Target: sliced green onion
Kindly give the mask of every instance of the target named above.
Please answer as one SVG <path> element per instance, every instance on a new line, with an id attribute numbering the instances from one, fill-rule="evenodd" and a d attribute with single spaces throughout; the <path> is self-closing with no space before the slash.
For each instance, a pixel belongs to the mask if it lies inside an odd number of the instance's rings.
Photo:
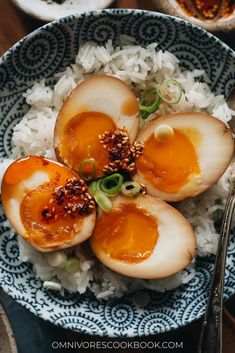
<path id="1" fill-rule="evenodd" d="M 56 251 L 47 254 L 47 260 L 50 266 L 61 268 L 63 268 L 64 267 L 66 262 L 67 262 L 67 256 L 65 252 L 63 251 Z"/>
<path id="2" fill-rule="evenodd" d="M 172 127 L 170 125 L 166 124 L 161 124 L 157 126 L 157 127 L 154 131 L 154 137 L 158 140 L 164 140 L 173 136 L 174 135 L 174 131 Z"/>
<path id="3" fill-rule="evenodd" d="M 89 193 L 94 197 L 95 194 L 97 190 L 97 182 L 95 181 L 91 183 L 88 188 L 89 189 Z"/>
<path id="4" fill-rule="evenodd" d="M 124 196 L 127 196 L 132 197 L 138 195 L 141 190 L 141 185 L 137 182 L 132 181 L 128 181 L 128 182 L 123 183 L 121 190 L 121 191 Z"/>
<path id="5" fill-rule="evenodd" d="M 140 105 L 139 103 L 141 118 L 144 120 L 151 114 L 155 112 L 159 107 L 161 102 L 161 100 L 159 96 L 156 88 L 152 88 L 145 91 L 140 99 Z"/>
<path id="6" fill-rule="evenodd" d="M 103 193 L 98 191 L 94 196 L 95 201 L 96 201 L 99 206 L 103 211 L 108 212 L 112 209 L 112 203 L 108 197 Z"/>
<path id="7" fill-rule="evenodd" d="M 156 88 L 153 87 L 153 88 L 146 89 L 143 93 L 139 100 L 140 106 L 146 106 L 148 107 L 154 104 L 157 99 L 158 94 Z"/>
<path id="8" fill-rule="evenodd" d="M 157 93 L 161 99 L 165 102 L 169 104 L 176 104 L 179 102 L 182 95 L 183 89 L 179 82 L 177 80 L 173 79 L 168 79 L 170 80 L 165 81 L 162 85 L 157 88 Z"/>
<path id="9" fill-rule="evenodd" d="M 65 268 L 68 273 L 73 274 L 79 271 L 80 271 L 80 261 L 75 257 L 70 257 L 72 258 L 68 259 L 65 265 Z"/>
<path id="10" fill-rule="evenodd" d="M 148 118 L 148 116 L 152 113 L 150 113 L 145 110 L 140 109 L 140 113 L 142 120 L 144 120 Z"/>
<path id="11" fill-rule="evenodd" d="M 79 168 L 79 174 L 83 179 L 88 181 L 94 179 L 96 175 L 96 168 L 95 163 L 93 159 L 85 159 L 80 163 Z M 91 171 L 89 170 L 91 167 Z"/>
<path id="12" fill-rule="evenodd" d="M 106 177 L 99 180 L 98 185 L 98 189 L 102 192 L 107 196 L 112 197 L 110 196 L 114 196 L 120 192 L 123 182 L 123 177 L 122 175 L 118 173 L 115 173 L 111 175 Z"/>

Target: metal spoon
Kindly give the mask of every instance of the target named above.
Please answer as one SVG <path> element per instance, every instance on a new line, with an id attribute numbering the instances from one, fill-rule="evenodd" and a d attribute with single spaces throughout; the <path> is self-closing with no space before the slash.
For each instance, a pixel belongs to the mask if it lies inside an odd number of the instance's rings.
<path id="1" fill-rule="evenodd" d="M 229 236 L 235 204 L 235 170 L 231 178 L 231 182 L 229 194 L 225 208 L 221 231 L 215 262 L 214 274 L 213 276 L 207 308 L 203 323 L 197 353 L 222 353 L 222 313 L 223 303 L 224 281 L 224 275 L 226 262 L 226 258 Z"/>
<path id="2" fill-rule="evenodd" d="M 224 213 L 224 216 L 222 224 L 220 240 L 218 246 L 216 258 L 213 278 L 210 291 L 209 299 L 201 333 L 198 348 L 198 353 L 222 353 L 222 313 L 223 299 L 224 277 L 227 250 L 229 235 L 234 207 L 234 198 L 235 170 L 231 178 L 231 184 L 229 194 Z M 235 110 L 235 89 L 233 89 L 226 100 L 228 105 L 231 109 Z M 232 119 L 229 123 L 231 129 L 235 133 L 235 119 Z"/>

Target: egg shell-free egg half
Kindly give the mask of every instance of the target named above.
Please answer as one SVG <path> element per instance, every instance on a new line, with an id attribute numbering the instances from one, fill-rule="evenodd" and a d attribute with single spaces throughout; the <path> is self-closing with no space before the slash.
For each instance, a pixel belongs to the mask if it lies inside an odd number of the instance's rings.
<path id="1" fill-rule="evenodd" d="M 75 153 L 81 153 L 81 150 L 88 149 L 82 159 L 94 158 L 94 162 L 105 151 L 100 150 L 95 158 L 93 155 L 100 147 L 98 141 L 98 136 L 108 130 L 114 130 L 118 128 L 126 128 L 131 142 L 134 141 L 138 131 L 139 123 L 139 108 L 137 100 L 131 89 L 121 80 L 115 77 L 101 75 L 103 76 L 93 76 L 81 82 L 70 94 L 64 102 L 59 112 L 56 122 L 54 136 L 54 146 L 56 154 L 58 160 L 64 163 L 73 169 L 78 170 L 77 160 L 81 157 L 76 158 L 76 164 L 73 160 Z M 82 130 L 78 130 L 73 134 L 77 134 L 76 138 L 70 137 L 64 142 L 68 127 L 74 119 L 77 119 L 72 129 L 69 131 L 78 129 L 79 121 L 83 120 L 83 126 L 88 125 Z M 96 148 L 92 151 L 92 146 L 95 139 Z M 97 161 L 97 169 L 100 168 L 101 161 Z M 97 176 L 103 176 L 102 170 L 100 170 Z M 86 121 L 90 120 L 90 126 Z M 65 152 L 69 147 L 70 151 Z M 102 123 L 104 127 L 102 131 Z M 91 148 L 89 149 L 89 143 Z"/>
<path id="2" fill-rule="evenodd" d="M 38 189 L 42 186 L 52 182 L 54 188 L 65 185 L 67 178 L 74 178 L 81 180 L 77 174 L 68 168 L 61 164 L 43 157 L 29 156 L 15 161 L 7 169 L 3 177 L 1 192 L 2 205 L 9 221 L 16 231 L 21 236 L 34 247 L 41 252 L 46 252 L 71 247 L 84 241 L 92 234 L 96 219 L 96 213 L 95 208 L 89 215 L 78 217 L 71 221 L 71 228 L 67 233 L 62 235 L 58 234 L 52 237 L 48 230 L 41 231 L 40 225 L 35 224 L 35 227 L 29 231 L 25 227 L 21 214 L 21 205 L 26 196 Z M 63 228 L 63 219 L 59 226 Z M 37 208 L 38 204 L 34 204 L 33 209 Z"/>
<path id="3" fill-rule="evenodd" d="M 142 209 L 155 219 L 157 224 L 158 238 L 155 246 L 149 257 L 142 261 L 137 263 L 130 263 L 114 258 L 103 249 L 100 241 L 95 241 L 96 227 L 90 240 L 92 250 L 100 261 L 109 268 L 123 275 L 136 278 L 149 279 L 158 279 L 170 276 L 180 271 L 190 264 L 196 253 L 196 242 L 194 233 L 190 225 L 183 215 L 171 206 L 160 200 L 148 195 L 140 195 L 134 198 L 129 198 L 122 196 L 118 196 L 113 199 L 113 210 L 117 210 L 124 204 L 130 203 L 135 204 L 138 208 Z M 103 211 L 99 210 L 97 222 L 106 214 Z M 143 232 L 143 243 L 145 240 L 145 235 Z M 128 228 L 131 236 L 132 230 Z M 116 226 L 114 219 L 113 228 Z M 125 218 L 128 220 L 128 213 Z M 109 236 L 112 237 L 112 232 Z"/>
<path id="4" fill-rule="evenodd" d="M 143 170 L 138 169 L 138 159 L 137 162 L 137 172 L 134 177 L 134 180 L 145 184 L 148 193 L 163 200 L 171 202 L 182 200 L 189 197 L 193 197 L 203 192 L 219 179 L 223 174 L 227 168 L 231 160 L 234 153 L 234 142 L 231 129 L 218 119 L 205 113 L 189 112 L 183 113 L 175 113 L 161 117 L 150 122 L 138 132 L 137 140 L 143 143 L 145 143 L 159 126 L 163 125 L 167 125 L 181 133 L 187 137 L 191 143 L 197 156 L 200 172 L 188 176 L 188 180 L 175 192 L 166 192 L 163 190 L 159 190 L 152 180 L 144 175 Z M 174 164 L 178 156 L 174 156 L 175 159 L 169 162 Z M 168 163 L 167 157 L 163 163 Z M 154 153 L 158 153 L 157 149 Z M 178 153 L 182 154 L 182 150 Z M 156 167 L 156 171 L 159 169 Z"/>

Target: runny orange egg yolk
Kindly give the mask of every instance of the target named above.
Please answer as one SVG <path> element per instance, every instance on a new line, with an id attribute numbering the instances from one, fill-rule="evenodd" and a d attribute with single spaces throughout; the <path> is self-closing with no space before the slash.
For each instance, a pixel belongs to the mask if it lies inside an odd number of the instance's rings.
<path id="1" fill-rule="evenodd" d="M 193 145 L 189 138 L 183 133 L 174 128 L 174 134 L 163 139 L 156 139 L 153 134 L 144 142 L 144 153 L 137 161 L 137 167 L 144 177 L 152 183 L 159 191 L 170 193 L 176 193 L 187 183 L 191 175 L 200 174 L 200 168 L 197 154 Z"/>
<path id="2" fill-rule="evenodd" d="M 74 225 L 78 228 L 84 217 L 78 214 L 73 218 L 65 214 L 64 207 L 72 200 L 66 200 L 62 205 L 58 205 L 56 201 L 51 202 L 53 193 L 57 187 L 65 185 L 68 179 L 78 177 L 73 171 L 57 163 L 53 163 L 42 157 L 30 156 L 15 162 L 7 169 L 3 179 L 3 191 L 2 198 L 3 204 L 7 205 L 11 198 L 17 198 L 21 197 L 21 188 L 24 187 L 26 191 L 20 205 L 20 217 L 26 231 L 23 236 L 44 248 L 56 246 L 70 240 L 74 236 L 75 232 Z M 49 181 L 27 192 L 27 179 L 30 179 L 34 173 L 45 173 L 48 177 Z M 43 216 L 42 212 L 47 205 L 56 217 L 51 217 Z"/>
<path id="3" fill-rule="evenodd" d="M 100 219 L 97 221 L 94 232 L 92 236 L 92 243 L 114 259 L 129 263 L 138 263 L 143 261 L 151 255 L 155 247 L 158 237 L 158 227 L 156 219 L 145 210 L 133 204 L 129 203 L 127 204 L 123 204 L 117 209 L 111 211 L 107 214 L 103 213 Z"/>
<path id="4" fill-rule="evenodd" d="M 116 126 L 112 119 L 108 115 L 98 112 L 91 112 L 87 111 L 81 113 L 72 119 L 65 127 L 61 141 L 60 153 L 65 163 L 77 171 L 81 163 L 82 162 L 87 159 L 91 159 L 95 162 L 97 176 L 101 175 L 104 166 L 109 163 L 109 160 L 107 152 L 99 141 L 98 136 L 107 131 L 115 130 Z M 83 167 L 89 168 L 88 164 Z"/>
<path id="5" fill-rule="evenodd" d="M 72 239 L 75 234 L 74 224 L 82 220 L 84 216 L 78 215 L 71 217 L 68 214 L 65 218 L 64 206 L 67 204 L 59 205 L 55 202 L 51 203 L 50 202 L 54 188 L 49 184 L 45 184 L 33 190 L 26 195 L 22 201 L 20 209 L 21 220 L 26 230 L 25 238 L 29 238 L 36 244 L 42 247 L 46 248 L 47 246 L 51 247 L 60 245 Z M 49 211 L 52 215 L 51 217 L 43 216 L 43 210 L 49 206 Z"/>

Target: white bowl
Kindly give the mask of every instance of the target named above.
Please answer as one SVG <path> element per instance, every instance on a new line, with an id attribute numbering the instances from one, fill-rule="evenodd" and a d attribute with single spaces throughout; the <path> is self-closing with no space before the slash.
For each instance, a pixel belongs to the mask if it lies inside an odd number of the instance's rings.
<path id="1" fill-rule="evenodd" d="M 70 15 L 78 14 L 82 12 L 87 11 L 105 8 L 111 4 L 113 0 L 65 0 L 65 2 L 61 4 L 54 2 L 50 4 L 45 0 L 12 0 L 15 4 L 15 5 L 28 14 L 41 20 L 46 21 L 51 21 Z"/>

